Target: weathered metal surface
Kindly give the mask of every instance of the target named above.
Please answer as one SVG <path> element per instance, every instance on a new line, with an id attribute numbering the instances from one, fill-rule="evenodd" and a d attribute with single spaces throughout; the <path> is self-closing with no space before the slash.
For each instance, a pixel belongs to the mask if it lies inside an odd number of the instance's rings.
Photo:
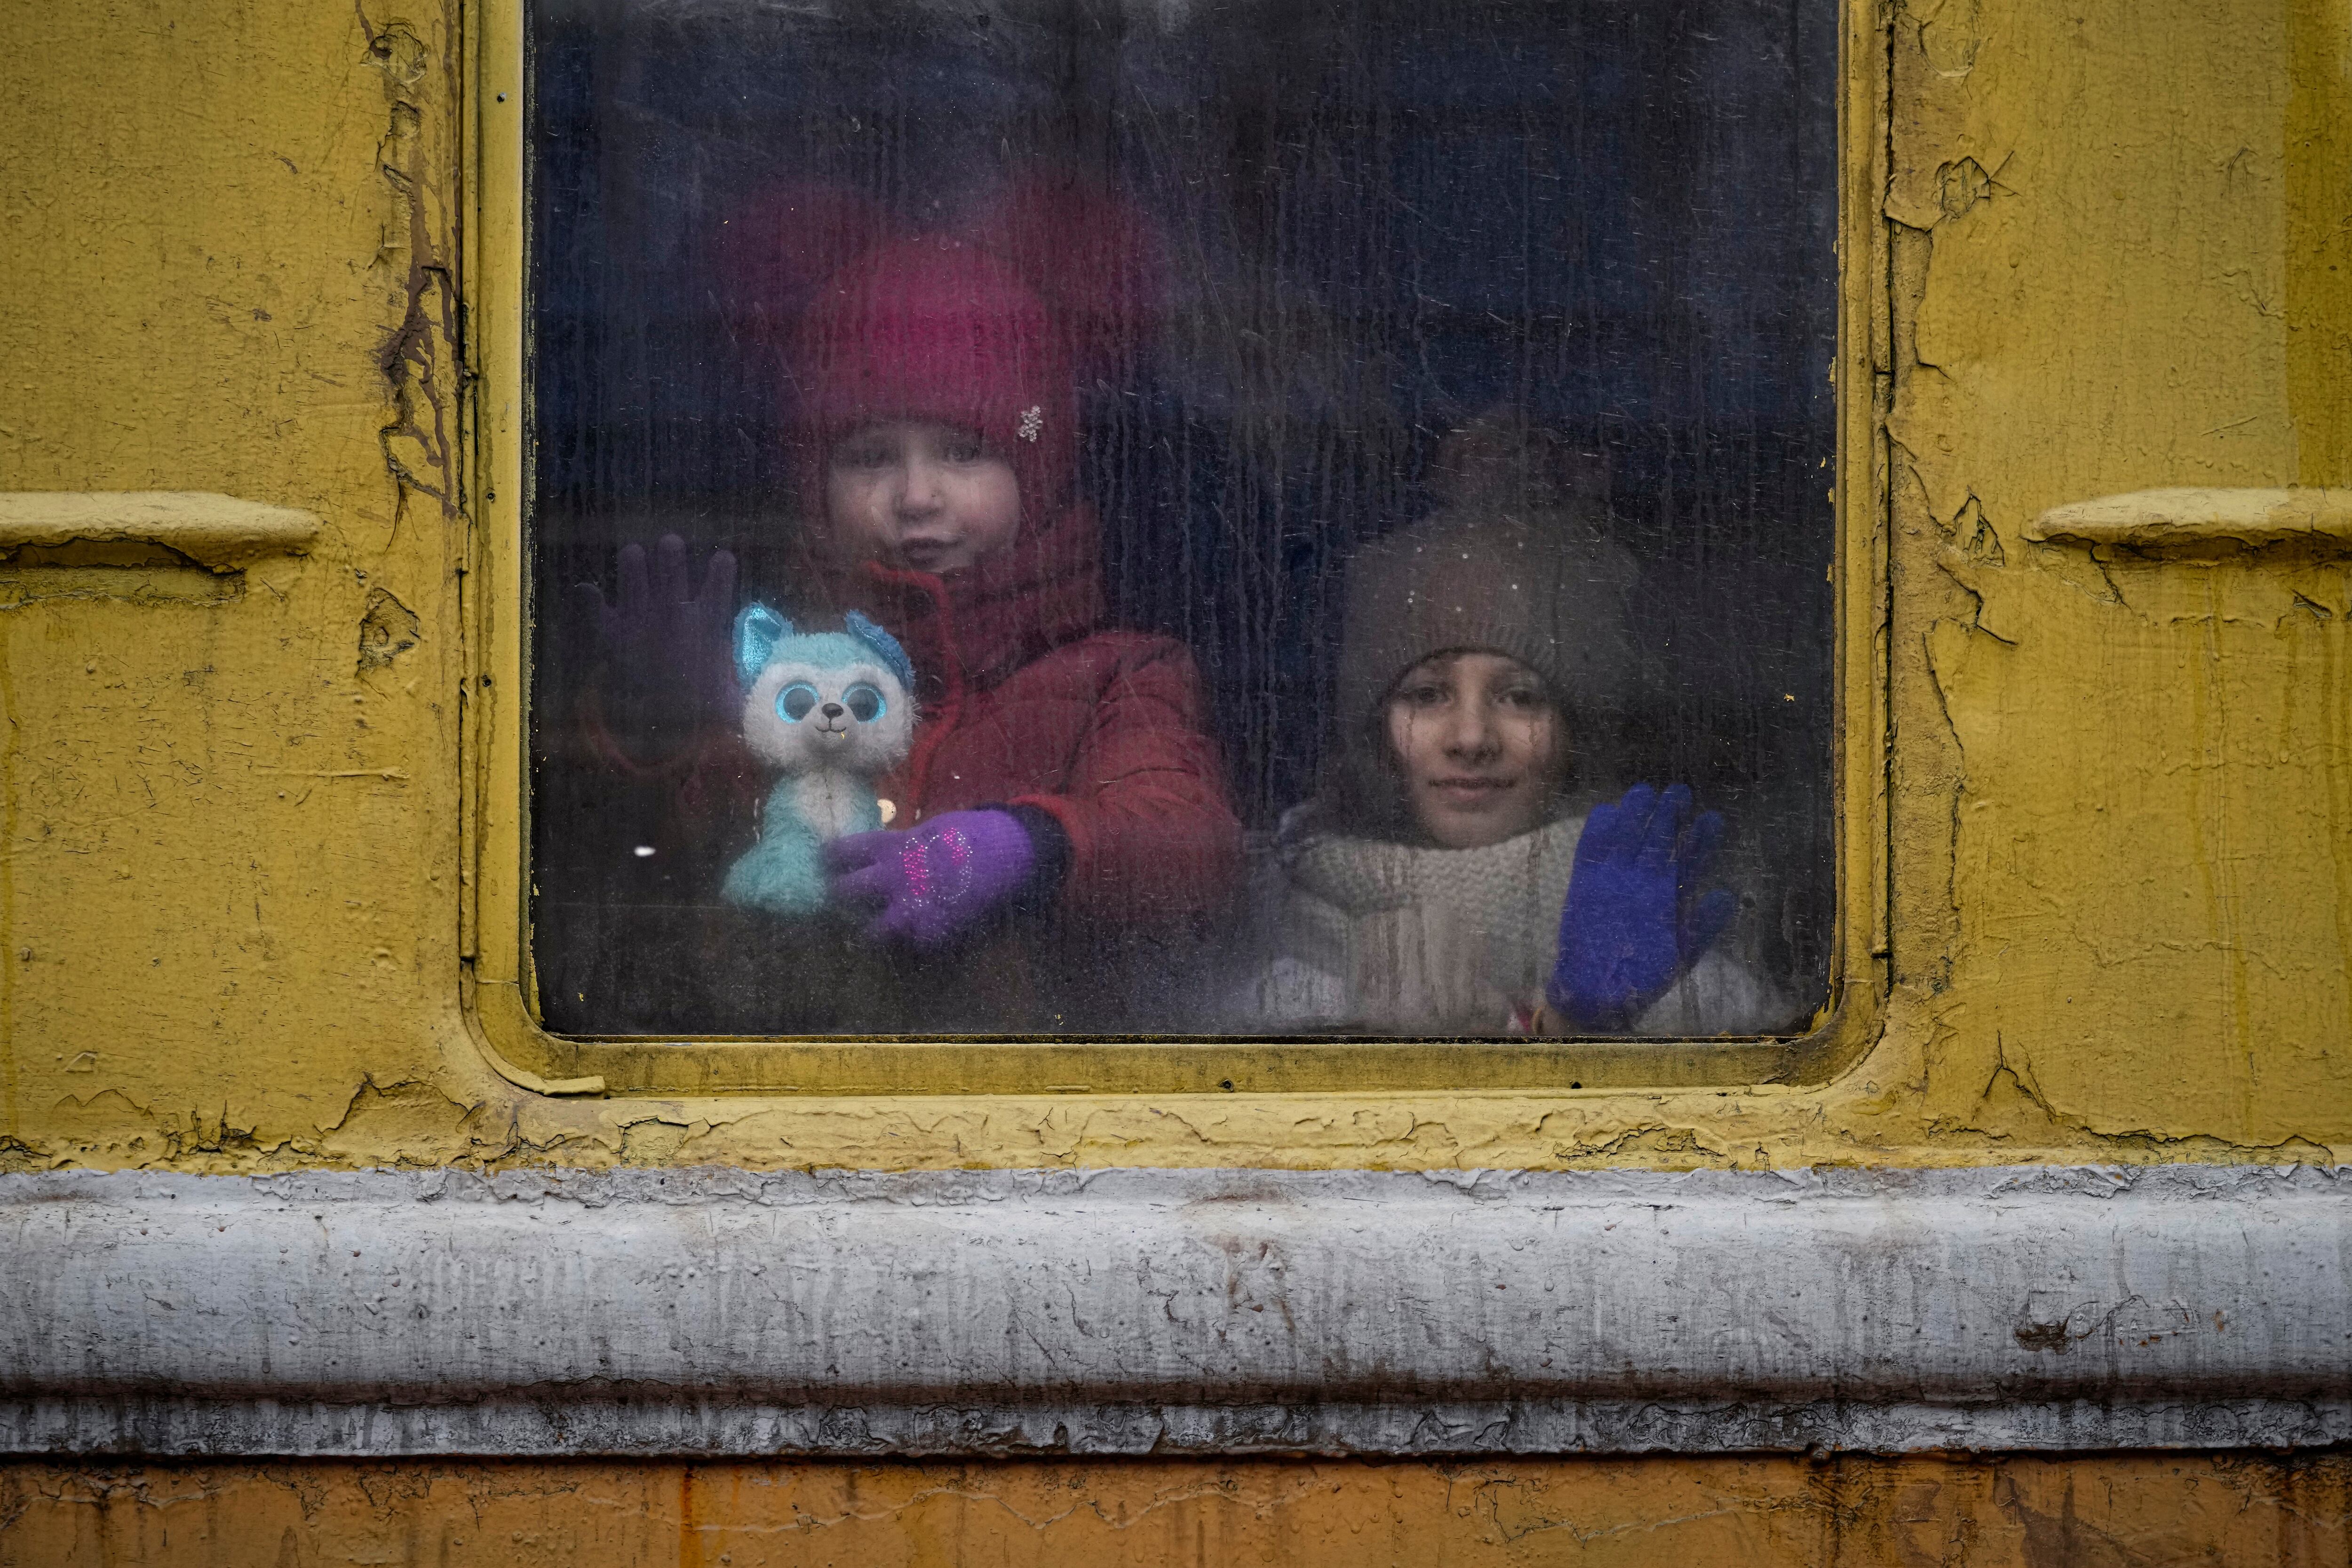
<path id="1" fill-rule="evenodd" d="M 1423 1174 L 1159 1171 L 758 1175 L 737 1171 L 321 1174 L 259 1178 L 61 1174 L 0 1178 L 0 1437 L 11 1450 L 331 1454 L 1142 1453 L 1297 1450 L 1375 1454 L 1946 1448 L 2275 1447 L 2352 1440 L 2352 1176 L 2325 1170 L 2177 1167 L 2055 1170 Z"/>
<path id="2" fill-rule="evenodd" d="M 517 25 L 511 4 L 321 6 L 271 0 L 192 14 L 136 0 L 122 7 L 15 6 L 0 14 L 7 187 L 0 192 L 0 484 L 18 491 L 212 491 L 321 518 L 309 553 L 257 559 L 237 598 L 172 599 L 141 569 L 0 608 L 0 1166 L 237 1170 L 443 1163 L 1404 1167 L 2338 1160 L 2351 1156 L 2352 774 L 2345 722 L 2352 572 L 2310 550 L 2111 561 L 2026 534 L 2053 507 L 2157 486 L 2342 486 L 2352 423 L 2342 364 L 2347 85 L 2339 13 L 2305 2 L 1852 6 L 1843 195 L 1855 227 L 1847 443 L 1853 530 L 1841 576 L 1870 584 L 1847 629 L 1847 744 L 1885 768 L 1884 833 L 1853 792 L 1847 843 L 1864 884 L 1848 928 L 1886 964 L 1884 1026 L 1852 1071 L 1811 1087 L 1470 1092 L 1447 1085 L 1452 1047 L 1431 1048 L 1411 1093 L 1048 1093 L 1079 1080 L 1039 1072 L 1027 1093 L 967 1097 L 765 1092 L 550 1098 L 499 1074 L 466 1021 L 467 977 L 520 980 L 519 955 L 481 947 L 470 888 L 520 909 L 521 864 L 469 847 L 517 816 L 518 795 L 481 793 L 486 747 L 520 728 L 477 721 L 524 673 L 477 667 L 490 558 L 479 506 L 520 493 L 466 474 L 457 392 L 478 370 L 482 428 L 520 418 L 515 371 L 459 361 L 457 294 L 511 302 L 521 277 L 520 235 L 478 223 L 524 100 L 520 71 L 473 77 L 466 47 Z M 461 135 L 472 88 L 486 120 L 478 163 Z"/>
<path id="3" fill-rule="evenodd" d="M 218 571 L 238 570 L 267 556 L 308 553 L 321 531 L 321 519 L 309 512 L 202 492 L 0 492 L 0 551 L 28 546 L 61 546 L 75 542 L 155 544 Z"/>
<path id="4" fill-rule="evenodd" d="M 426 1461 L 398 1467 L 335 1461 L 21 1462 L 0 1470 L 0 1563 L 65 1568 L 156 1563 L 176 1568 L 331 1568 L 357 1563 L 437 1568 L 946 1568 L 949 1564 L 1096 1568 L 2142 1568 L 2189 1564 L 2289 1568 L 2343 1563 L 2352 1542 L 2352 1457 L 2170 1454 L 1991 1458 L 1753 1456 L 1414 1461 L 1309 1460 L 756 1461 Z"/>
<path id="5" fill-rule="evenodd" d="M 2028 542 L 2068 541 L 2149 551 L 2216 545 L 2256 548 L 2287 543 L 2339 554 L 2352 539 L 2352 491 L 2317 487 L 2168 487 L 2106 497 L 2051 508 L 2021 530 Z"/>

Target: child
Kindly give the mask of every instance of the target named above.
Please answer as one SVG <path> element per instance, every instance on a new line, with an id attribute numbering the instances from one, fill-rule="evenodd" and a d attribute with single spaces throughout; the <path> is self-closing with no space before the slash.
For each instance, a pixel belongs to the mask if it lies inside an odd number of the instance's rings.
<path id="1" fill-rule="evenodd" d="M 1239 831 L 1202 720 L 1199 682 L 1187 649 L 1172 639 L 1106 626 L 1097 521 L 1076 492 L 1077 403 L 1069 334 L 1045 300 L 987 248 L 963 238 L 888 238 L 841 268 L 817 292 L 785 344 L 805 519 L 790 609 L 819 619 L 860 610 L 899 639 L 918 673 L 919 723 L 909 759 L 878 784 L 892 825 L 830 846 L 836 904 L 866 912 L 872 937 L 935 954 L 1024 911 L 1040 918 L 1003 960 L 966 967 L 982 985 L 1022 992 L 1019 1003 L 983 1009 L 997 1023 L 1053 1021 L 1057 981 L 1038 972 L 1006 977 L 1055 936 L 1091 950 L 1203 914 L 1225 899 L 1239 862 Z M 730 853 L 749 840 L 747 768 L 722 701 L 701 703 L 700 735 L 671 740 L 686 816 L 721 801 L 736 823 L 715 837 Z M 698 595 L 690 592 L 680 547 L 664 540 L 662 585 L 640 586 L 638 621 L 657 616 L 696 645 L 662 655 L 706 670 L 725 654 L 706 645 L 731 610 L 732 559 L 717 557 Z M 606 647 L 656 644 L 661 630 L 633 637 L 595 598 Z M 901 965 L 911 986 L 947 971 Z M 641 568 L 624 558 L 625 590 Z"/>
<path id="2" fill-rule="evenodd" d="M 1270 901 L 1270 955 L 1254 1005 L 1269 1022 L 1446 1035 L 1543 1032 L 1694 1036 L 1760 1031 L 1782 1023 L 1785 1006 L 1714 944 L 1737 906 L 1727 892 L 1698 893 L 1722 831 L 1713 812 L 1692 818 L 1689 789 L 1633 787 L 1618 804 L 1574 811 L 1569 790 L 1622 720 L 1640 681 L 1628 611 L 1633 567 L 1576 513 L 1498 507 L 1489 496 L 1366 547 L 1351 569 L 1338 683 L 1339 721 L 1321 792 L 1285 819 Z"/>
<path id="3" fill-rule="evenodd" d="M 836 843 L 837 894 L 885 901 L 876 932 L 935 946 L 1016 898 L 1054 898 L 1083 918 L 1128 925 L 1203 911 L 1223 897 L 1238 863 L 1239 832 L 1203 724 L 1199 684 L 1189 652 L 1173 639 L 1104 627 L 1097 521 L 1075 494 L 1076 402 L 1067 346 L 1042 302 L 986 251 L 968 242 L 929 238 L 887 245 L 838 276 L 811 308 L 801 332 L 803 471 L 823 476 L 810 566 L 834 610 L 862 609 L 897 633 L 931 685 L 910 760 L 883 786 L 907 826 Z"/>

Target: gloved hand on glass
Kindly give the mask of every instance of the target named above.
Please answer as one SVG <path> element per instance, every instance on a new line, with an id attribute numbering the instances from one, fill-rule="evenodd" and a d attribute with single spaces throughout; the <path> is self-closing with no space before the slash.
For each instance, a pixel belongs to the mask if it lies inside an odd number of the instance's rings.
<path id="1" fill-rule="evenodd" d="M 735 608 L 737 561 L 730 551 L 713 552 L 697 586 L 683 538 L 672 533 L 659 538 L 650 561 L 643 546 L 633 542 L 619 551 L 616 596 L 609 604 L 595 583 L 576 584 L 568 599 L 579 642 L 591 650 L 599 668 L 593 693 L 599 716 L 614 741 L 639 761 L 656 760 L 682 750 L 708 726 L 733 728 L 741 697 L 730 664 L 730 629 Z"/>
<path id="2" fill-rule="evenodd" d="M 1715 811 L 1694 813 L 1689 787 L 1675 783 L 1661 792 L 1643 783 L 1629 790 L 1619 802 L 1596 807 L 1588 816 L 1575 852 L 1570 883 L 1560 918 L 1558 958 L 1546 996 L 1553 1008 L 1577 1027 L 1605 1031 L 1624 1030 L 1675 984 L 1721 934 L 1737 910 L 1737 898 L 1726 889 L 1701 890 L 1723 840 L 1724 821 Z"/>

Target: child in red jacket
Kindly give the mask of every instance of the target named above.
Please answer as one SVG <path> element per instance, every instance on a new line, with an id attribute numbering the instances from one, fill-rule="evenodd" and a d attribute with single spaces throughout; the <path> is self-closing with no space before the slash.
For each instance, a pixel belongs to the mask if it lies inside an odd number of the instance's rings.
<path id="1" fill-rule="evenodd" d="M 861 610 L 898 635 L 926 685 L 912 755 L 882 786 L 902 825 L 835 843 L 835 897 L 881 903 L 875 932 L 930 946 L 949 941 L 1004 904 L 1044 889 L 1086 917 L 1123 922 L 1202 911 L 1225 896 L 1239 862 L 1239 832 L 1203 724 L 1198 675 L 1181 643 L 1105 626 L 1097 520 L 1076 495 L 1077 406 L 1068 342 L 1045 304 L 984 248 L 970 241 L 930 237 L 886 243 L 836 274 L 808 308 L 793 347 L 808 514 L 811 575 L 833 611 Z"/>
<path id="2" fill-rule="evenodd" d="M 800 612 L 862 612 L 898 637 L 918 673 L 919 723 L 909 759 L 878 785 L 893 825 L 831 846 L 835 902 L 873 910 L 869 933 L 923 951 L 948 946 L 1013 905 L 1049 911 L 1095 929 L 1140 926 L 1211 911 L 1232 891 L 1241 852 L 1190 652 L 1173 639 L 1107 626 L 1097 518 L 1076 493 L 1077 404 L 1071 334 L 1054 310 L 987 246 L 935 235 L 880 241 L 820 287 L 782 348 L 795 402 L 795 453 L 806 519 L 795 586 Z M 690 598 L 682 546 L 665 538 L 653 582 L 635 549 L 623 554 L 623 605 L 608 609 L 593 587 L 577 591 L 602 626 L 609 660 L 642 656 L 723 669 L 735 563 L 722 551 Z M 666 768 L 684 810 L 750 821 L 740 781 L 754 776 L 719 701 L 711 704 Z M 646 763 L 590 713 L 608 765 L 642 775 Z"/>

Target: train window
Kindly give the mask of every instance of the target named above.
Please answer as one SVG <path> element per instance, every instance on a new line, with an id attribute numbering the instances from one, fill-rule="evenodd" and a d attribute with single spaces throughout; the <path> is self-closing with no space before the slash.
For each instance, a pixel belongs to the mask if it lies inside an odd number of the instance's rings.
<path id="1" fill-rule="evenodd" d="M 531 949 L 541 1024 L 582 1037 L 1755 1037 L 1800 1032 L 1829 995 L 1832 944 L 1838 13 L 1829 0 L 530 0 L 527 178 Z"/>

